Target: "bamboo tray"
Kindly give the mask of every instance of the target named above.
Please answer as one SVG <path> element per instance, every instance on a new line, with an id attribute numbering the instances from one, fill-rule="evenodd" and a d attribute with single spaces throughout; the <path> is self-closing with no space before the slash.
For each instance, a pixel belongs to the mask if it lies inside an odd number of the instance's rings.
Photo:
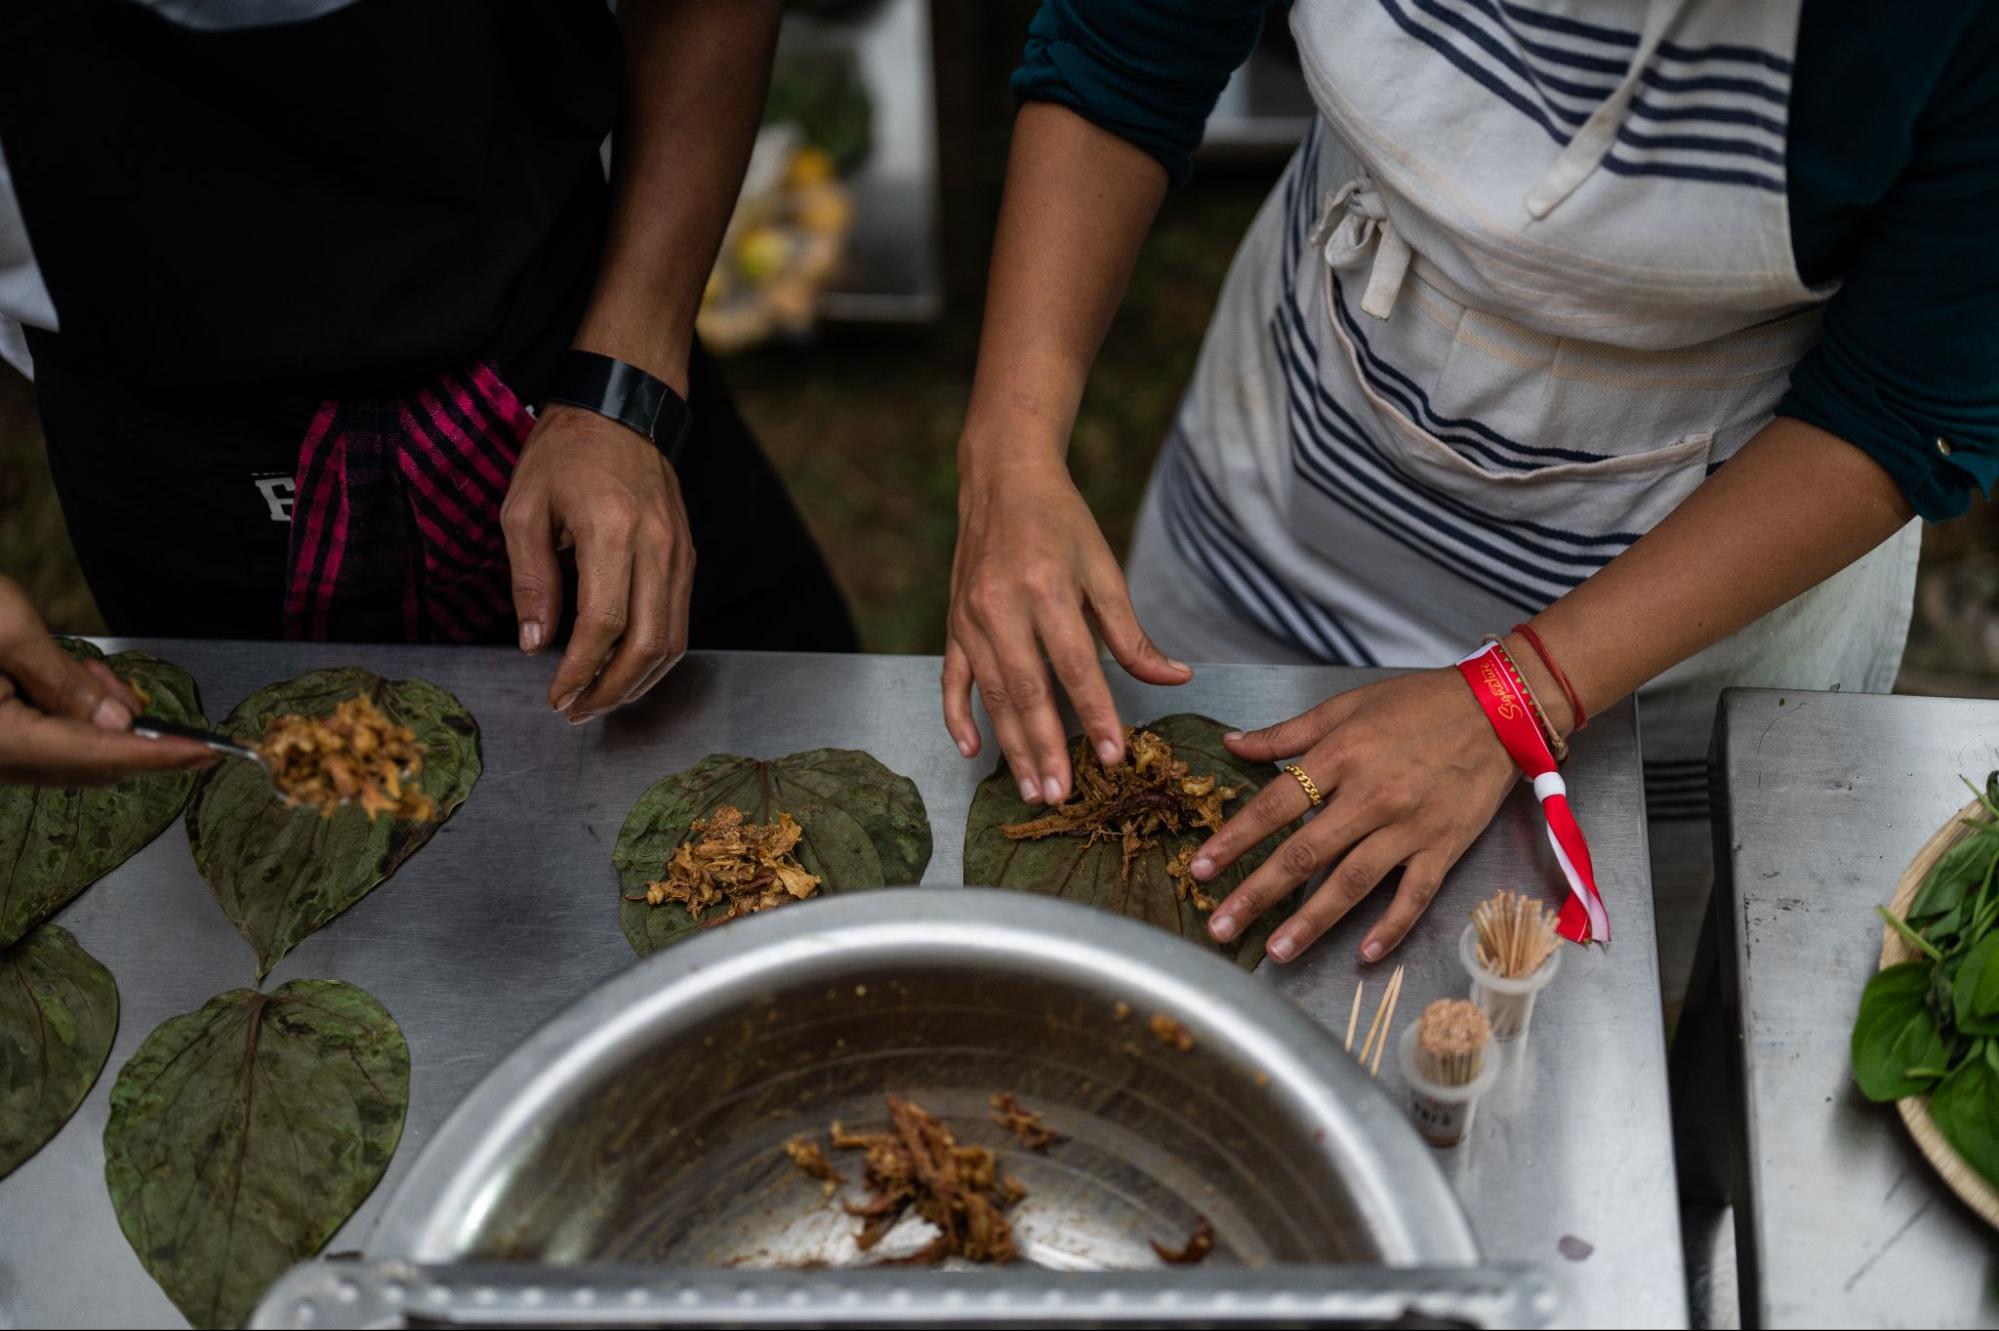
<path id="1" fill-rule="evenodd" d="M 1899 1099 L 1896 1107 L 1922 1153 L 1956 1195 L 1989 1224 L 1999 1229 L 1999 1191 L 1965 1162 L 1937 1128 L 1928 1111 L 1929 1096 L 1918 1096 Z M 1984 811 L 1978 800 L 1972 800 L 1957 812 L 1924 845 L 1902 875 L 1888 909 L 1899 918 L 1905 916 L 1922 885 L 1939 859 L 1968 832 L 1962 821 Z M 1879 969 L 1919 958 L 1918 950 L 1884 922 Z"/>

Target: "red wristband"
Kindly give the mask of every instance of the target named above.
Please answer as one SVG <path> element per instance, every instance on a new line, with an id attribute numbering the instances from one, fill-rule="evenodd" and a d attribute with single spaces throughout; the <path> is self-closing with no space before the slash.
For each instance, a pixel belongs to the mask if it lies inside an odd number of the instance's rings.
<path id="1" fill-rule="evenodd" d="M 1519 684 L 1501 662 L 1494 643 L 1488 643 L 1457 664 L 1510 758 L 1532 782 L 1545 819 L 1549 840 L 1570 892 L 1557 918 L 1560 935 L 1574 942 L 1609 942 L 1611 934 L 1607 913 L 1595 883 L 1589 849 L 1567 800 L 1566 785 L 1557 770 L 1555 758 L 1533 714 L 1532 706 Z"/>
<path id="2" fill-rule="evenodd" d="M 1556 662 L 1538 633 L 1529 622 L 1523 622 L 1515 626 L 1514 631 L 1520 634 L 1547 668 L 1571 708 L 1574 732 L 1579 732 L 1587 726 L 1587 715 L 1579 697 L 1565 673 Z"/>

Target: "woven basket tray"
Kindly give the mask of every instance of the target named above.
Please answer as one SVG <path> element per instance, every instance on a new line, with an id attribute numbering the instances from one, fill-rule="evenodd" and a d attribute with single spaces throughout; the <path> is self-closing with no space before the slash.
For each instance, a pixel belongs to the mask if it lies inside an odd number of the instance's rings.
<path id="1" fill-rule="evenodd" d="M 1965 1163 L 1935 1125 L 1928 1111 L 1928 1096 L 1908 1097 L 1897 1102 L 1898 1110 L 1921 1151 L 1951 1189 L 1988 1223 L 1999 1228 L 1999 1190 Z M 1898 917 L 1904 917 L 1935 864 L 1958 840 L 1969 833 L 1962 820 L 1983 812 L 1983 806 L 1973 799 L 1931 837 L 1903 873 L 1888 909 Z M 1879 968 L 1919 959 L 1920 953 L 1896 931 L 1884 924 Z"/>

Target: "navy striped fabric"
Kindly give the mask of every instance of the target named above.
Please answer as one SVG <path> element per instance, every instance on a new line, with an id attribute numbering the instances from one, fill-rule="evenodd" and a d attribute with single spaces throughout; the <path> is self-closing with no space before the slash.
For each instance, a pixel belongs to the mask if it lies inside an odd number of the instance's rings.
<path id="1" fill-rule="evenodd" d="M 1706 759 L 1646 760 L 1644 766 L 1647 818 L 1666 821 L 1689 821 L 1704 820 L 1710 817 L 1708 765 Z"/>
<path id="2" fill-rule="evenodd" d="M 1723 44 L 1691 48 L 1664 41 L 1640 76 L 1640 87 L 1603 167 L 1616 174 L 1677 179 L 1784 192 L 1786 121 L 1792 66 L 1787 57 L 1760 48 Z M 1624 77 L 1640 38 L 1638 32 L 1541 13 L 1509 0 L 1377 0 L 1395 24 L 1564 146 Z"/>

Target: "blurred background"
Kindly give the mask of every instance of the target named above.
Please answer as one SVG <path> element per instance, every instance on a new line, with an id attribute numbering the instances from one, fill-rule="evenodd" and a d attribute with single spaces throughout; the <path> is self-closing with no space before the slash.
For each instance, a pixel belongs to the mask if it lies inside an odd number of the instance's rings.
<path id="1" fill-rule="evenodd" d="M 764 134 L 702 313 L 703 337 L 723 355 L 745 413 L 800 503 L 850 601 L 867 650 L 940 652 L 955 524 L 955 448 L 975 352 L 985 261 L 996 216 L 1013 105 L 1006 79 L 1017 61 L 1033 0 L 965 4 L 919 0 L 813 0 L 791 6 Z M 1189 372 L 1235 246 L 1305 126 L 1310 108 L 1280 23 L 1217 107 L 1194 182 L 1168 199 L 1092 377 L 1070 452 L 1072 472 L 1117 549 L 1123 549 L 1154 456 Z M 1926 531 L 1917 613 L 1901 686 L 1906 691 L 1999 696 L 1999 505 L 1985 504 L 1961 521 Z M 102 625 L 76 568 L 48 476 L 30 383 L 0 363 L 0 573 L 21 581 L 57 629 L 92 632 Z"/>

